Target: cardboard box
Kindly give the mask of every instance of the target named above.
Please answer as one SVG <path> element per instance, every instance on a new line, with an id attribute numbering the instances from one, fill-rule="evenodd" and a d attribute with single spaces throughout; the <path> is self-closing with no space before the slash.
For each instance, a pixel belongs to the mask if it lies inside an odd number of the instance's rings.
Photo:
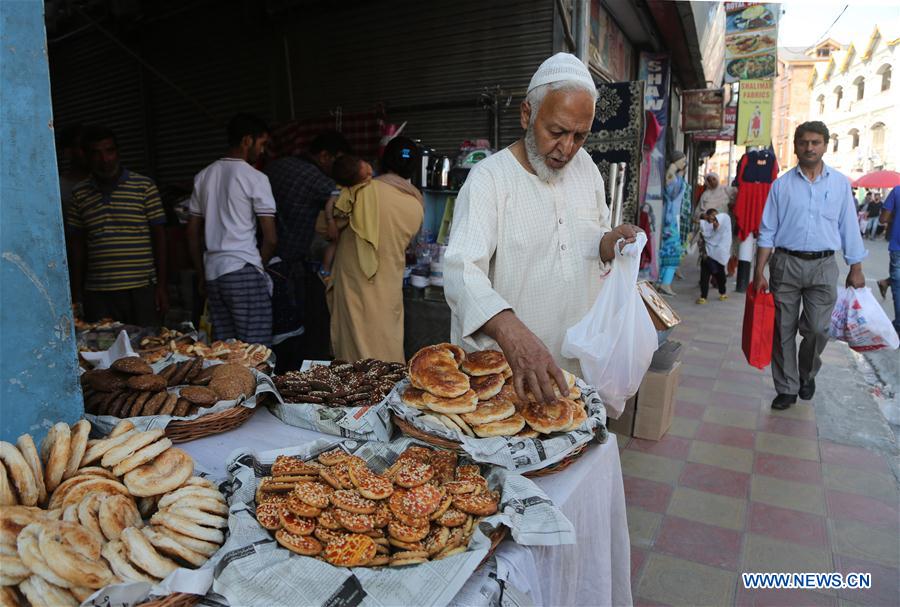
<path id="1" fill-rule="evenodd" d="M 635 405 L 634 426 L 632 435 L 637 438 L 652 440 L 659 440 L 669 429 L 673 420 L 675 396 L 680 379 L 681 365 L 680 360 L 668 372 L 660 372 L 648 370 L 639 388 Z"/>
<path id="2" fill-rule="evenodd" d="M 632 436 L 635 413 L 635 404 L 637 396 L 635 395 L 626 401 L 624 409 L 618 419 L 607 418 L 607 429 L 614 434 L 625 436 Z"/>
<path id="3" fill-rule="evenodd" d="M 672 328 L 681 322 L 680 317 L 669 304 L 656 290 L 649 281 L 638 281 L 637 287 L 657 331 L 664 331 Z"/>

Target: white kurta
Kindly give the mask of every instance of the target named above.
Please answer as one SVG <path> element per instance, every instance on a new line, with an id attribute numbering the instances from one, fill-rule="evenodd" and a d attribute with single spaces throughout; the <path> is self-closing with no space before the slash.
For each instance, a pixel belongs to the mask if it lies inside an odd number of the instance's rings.
<path id="1" fill-rule="evenodd" d="M 554 184 L 547 184 L 525 170 L 508 148 L 480 162 L 470 174 L 456 201 L 449 244 L 444 259 L 444 289 L 451 311 L 451 340 L 469 350 L 496 348 L 496 343 L 478 330 L 491 318 L 505 309 L 512 309 L 518 317 L 546 345 L 558 364 L 572 373 L 581 374 L 578 361 L 561 357 L 561 347 L 566 330 L 580 320 L 592 305 L 599 291 L 606 268 L 599 258 L 599 242 L 610 227 L 602 177 L 587 152 L 580 150 L 567 167 L 563 178 Z"/>

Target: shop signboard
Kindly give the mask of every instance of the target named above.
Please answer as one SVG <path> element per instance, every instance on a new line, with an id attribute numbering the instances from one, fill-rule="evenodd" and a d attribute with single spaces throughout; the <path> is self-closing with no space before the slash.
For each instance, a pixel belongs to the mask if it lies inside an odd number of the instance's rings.
<path id="1" fill-rule="evenodd" d="M 700 89 L 683 91 L 682 114 L 682 132 L 691 133 L 701 131 L 717 131 L 723 129 L 723 115 L 725 91 L 720 89 Z"/>
<path id="2" fill-rule="evenodd" d="M 735 137 L 735 130 L 737 111 L 736 106 L 727 106 L 724 109 L 723 129 L 717 131 L 697 132 L 692 135 L 694 141 L 733 141 Z"/>
<path id="3" fill-rule="evenodd" d="M 660 127 L 664 134 L 669 123 L 669 102 L 670 58 L 666 53 L 653 53 L 641 52 L 640 58 L 638 79 L 645 82 L 644 99 L 644 110 L 653 113 Z M 665 153 L 666 137 L 660 135 L 651 153 L 645 200 L 662 202 L 662 191 L 663 177 L 665 173 Z"/>
<path id="4" fill-rule="evenodd" d="M 771 131 L 773 112 L 774 81 L 770 79 L 742 80 L 739 91 L 736 130 L 736 144 L 750 146 L 768 146 L 771 142 Z"/>
<path id="5" fill-rule="evenodd" d="M 591 0 L 590 31 L 589 64 L 615 82 L 632 81 L 633 47 L 622 31 L 601 4 L 601 0 Z"/>
<path id="6" fill-rule="evenodd" d="M 726 83 L 750 79 L 771 78 L 776 77 L 777 25 L 780 5 L 772 3 L 744 2 L 726 2 L 725 63 L 724 77 Z"/>

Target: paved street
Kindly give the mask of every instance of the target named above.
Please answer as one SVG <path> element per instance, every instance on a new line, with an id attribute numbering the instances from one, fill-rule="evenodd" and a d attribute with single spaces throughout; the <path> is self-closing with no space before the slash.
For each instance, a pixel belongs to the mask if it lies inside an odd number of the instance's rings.
<path id="1" fill-rule="evenodd" d="M 635 605 L 896 605 L 900 594 L 900 563 L 897 442 L 881 411 L 865 367 L 844 343 L 831 342 L 826 350 L 815 399 L 781 412 L 771 411 L 770 403 L 775 394 L 769 369 L 759 371 L 747 364 L 740 349 L 744 296 L 730 292 L 731 300 L 696 306 L 699 272 L 694 258 L 684 263 L 685 280 L 673 284 L 679 295 L 671 300 L 684 321 L 671 335 L 686 346 L 672 429 L 660 442 L 620 438 L 632 548 L 632 571 Z M 866 591 L 749 591 L 742 588 L 740 572 L 871 572 L 874 588 Z M 863 267 L 872 281 L 886 274 L 886 252 L 883 267 L 875 270 L 878 243 L 866 243 L 876 253 Z"/>

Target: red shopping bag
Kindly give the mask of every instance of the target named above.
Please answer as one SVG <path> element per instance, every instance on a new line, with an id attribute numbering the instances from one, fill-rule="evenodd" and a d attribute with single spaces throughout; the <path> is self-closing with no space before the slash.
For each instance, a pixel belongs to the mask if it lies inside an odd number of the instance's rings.
<path id="1" fill-rule="evenodd" d="M 742 343 L 742 348 L 748 363 L 753 366 L 762 369 L 770 364 L 774 335 L 775 313 L 774 296 L 769 292 L 757 293 L 752 281 L 747 290 L 743 322 Z"/>

